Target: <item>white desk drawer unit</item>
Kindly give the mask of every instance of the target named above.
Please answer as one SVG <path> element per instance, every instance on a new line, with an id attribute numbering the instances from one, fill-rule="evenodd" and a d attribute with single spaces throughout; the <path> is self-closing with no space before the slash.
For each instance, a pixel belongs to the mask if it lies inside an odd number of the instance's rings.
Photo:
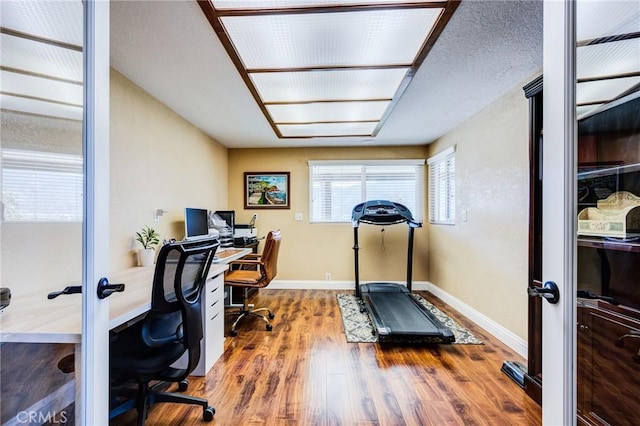
<path id="1" fill-rule="evenodd" d="M 224 348 L 224 273 L 219 271 L 214 271 L 207 279 L 203 301 L 203 329 L 204 337 L 202 341 L 200 361 L 198 365 L 191 375 L 202 376 L 206 375 L 218 358 L 222 355 Z"/>

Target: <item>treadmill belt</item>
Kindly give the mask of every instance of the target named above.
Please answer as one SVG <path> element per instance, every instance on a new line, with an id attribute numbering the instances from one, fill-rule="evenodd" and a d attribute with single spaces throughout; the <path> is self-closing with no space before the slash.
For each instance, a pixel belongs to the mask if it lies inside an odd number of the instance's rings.
<path id="1" fill-rule="evenodd" d="M 366 293 L 365 297 L 370 299 L 370 304 L 375 310 L 380 322 L 390 329 L 392 334 L 421 335 L 441 335 L 441 329 L 431 321 L 423 311 L 411 300 L 409 295 L 405 293 L 374 293 Z"/>

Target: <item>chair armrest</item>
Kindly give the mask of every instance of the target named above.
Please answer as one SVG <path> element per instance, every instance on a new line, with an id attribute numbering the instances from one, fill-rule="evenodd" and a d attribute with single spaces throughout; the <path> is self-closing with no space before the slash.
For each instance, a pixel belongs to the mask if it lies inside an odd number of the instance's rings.
<path id="1" fill-rule="evenodd" d="M 263 256 L 260 254 L 251 253 L 242 257 L 241 260 L 244 259 L 256 259 L 256 260 L 261 258 Z"/>
<path id="2" fill-rule="evenodd" d="M 261 265 L 264 263 L 263 262 L 259 260 L 243 259 L 240 259 L 229 262 L 229 264 L 230 266 L 236 264 L 244 264 Z"/>

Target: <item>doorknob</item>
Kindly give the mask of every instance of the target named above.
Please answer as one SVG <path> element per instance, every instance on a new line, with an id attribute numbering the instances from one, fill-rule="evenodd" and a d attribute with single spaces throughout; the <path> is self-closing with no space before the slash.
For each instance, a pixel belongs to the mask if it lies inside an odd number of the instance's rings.
<path id="1" fill-rule="evenodd" d="M 104 277 L 99 280 L 97 288 L 97 294 L 99 299 L 103 299 L 109 296 L 115 292 L 124 292 L 125 288 L 125 284 L 119 283 L 121 284 L 109 284 L 108 278 Z"/>
<path id="2" fill-rule="evenodd" d="M 546 281 L 543 287 L 538 287 L 536 286 L 532 287 L 528 287 L 527 291 L 530 297 L 541 297 L 545 299 L 552 304 L 557 304 L 559 300 L 559 290 L 555 282 L 551 281 Z"/>

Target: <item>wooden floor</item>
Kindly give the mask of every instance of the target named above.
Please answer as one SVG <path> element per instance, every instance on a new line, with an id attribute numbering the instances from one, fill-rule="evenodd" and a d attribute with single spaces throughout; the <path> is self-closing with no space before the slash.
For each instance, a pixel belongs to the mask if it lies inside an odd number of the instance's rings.
<path id="1" fill-rule="evenodd" d="M 209 424 L 214 425 L 507 425 L 536 425 L 541 423 L 541 408 L 525 395 L 523 391 L 499 370 L 504 360 L 523 360 L 504 345 L 429 294 L 420 293 L 483 340 L 485 345 L 445 345 L 425 347 L 405 346 L 383 346 L 376 344 L 346 342 L 336 297 L 337 291 L 313 290 L 262 290 L 253 300 L 257 306 L 270 306 L 276 315 L 273 332 L 267 332 L 261 320 L 249 320 L 240 326 L 238 337 L 226 337 L 224 354 L 205 378 L 192 378 L 187 393 L 206 396 L 217 411 L 212 423 L 203 423 L 201 408 L 159 403 L 151 407 L 147 425 Z M 117 419 L 112 424 L 135 424 L 133 411 Z"/>

